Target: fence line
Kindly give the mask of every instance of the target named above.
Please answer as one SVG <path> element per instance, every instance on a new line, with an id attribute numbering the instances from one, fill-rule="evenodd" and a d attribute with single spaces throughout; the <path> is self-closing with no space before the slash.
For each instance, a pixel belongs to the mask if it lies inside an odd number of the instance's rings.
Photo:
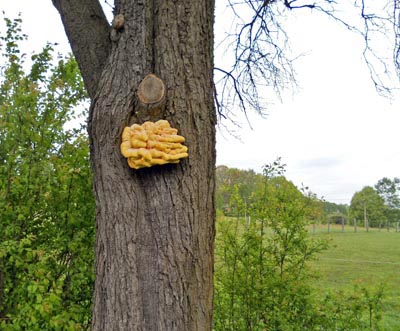
<path id="1" fill-rule="evenodd" d="M 379 264 L 396 265 L 400 265 L 400 262 L 382 261 L 376 261 L 362 260 L 344 259 L 336 258 L 320 257 L 319 260 L 327 260 L 336 261 L 353 263 L 370 264 Z"/>
<path id="2" fill-rule="evenodd" d="M 351 232 L 355 233 L 360 232 L 396 232 L 396 233 L 400 232 L 400 222 L 386 226 L 374 227 L 367 227 L 359 225 L 355 222 L 351 224 L 336 224 L 328 222 L 327 224 L 312 224 L 310 225 L 312 233 L 331 232 Z"/>

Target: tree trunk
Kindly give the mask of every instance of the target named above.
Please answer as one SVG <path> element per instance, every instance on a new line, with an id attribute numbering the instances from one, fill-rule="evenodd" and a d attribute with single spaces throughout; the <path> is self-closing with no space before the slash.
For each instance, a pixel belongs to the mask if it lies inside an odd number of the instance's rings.
<path id="1" fill-rule="evenodd" d="M 165 330 L 212 330 L 213 262 L 214 223 L 215 131 L 216 119 L 213 98 L 213 0 L 190 1 L 184 0 L 116 0 L 115 14 L 123 14 L 123 27 L 111 28 L 111 46 L 98 82 L 87 90 L 95 90 L 90 112 L 89 129 L 97 211 L 96 274 L 92 331 Z M 119 148 L 123 128 L 129 124 L 165 119 L 186 138 L 185 144 L 189 150 L 189 157 L 178 164 L 159 166 L 137 170 L 130 169 Z M 165 84 L 166 101 L 156 111 L 146 112 L 139 105 L 136 94 L 137 87 L 143 78 L 150 73 L 157 75 Z M 62 10 L 63 0 L 54 1 L 62 16 L 68 16 L 68 10 Z M 66 31 L 70 40 L 74 44 L 74 32 Z M 68 1 L 79 7 L 80 0 Z M 87 65 L 75 54 L 81 66 Z M 92 84 L 86 79 L 85 85 Z"/>

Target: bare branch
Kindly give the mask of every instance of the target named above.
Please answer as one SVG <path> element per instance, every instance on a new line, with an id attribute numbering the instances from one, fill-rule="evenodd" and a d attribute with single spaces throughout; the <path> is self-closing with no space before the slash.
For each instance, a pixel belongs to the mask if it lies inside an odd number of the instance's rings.
<path id="1" fill-rule="evenodd" d="M 271 10 L 271 5 L 277 1 L 245 1 L 240 3 L 229 0 L 229 5 L 238 22 L 237 32 L 231 34 L 226 38 L 231 41 L 230 45 L 235 55 L 235 60 L 230 69 L 216 68 L 216 85 L 219 96 L 217 106 L 219 113 L 223 112 L 227 117 L 231 113 L 231 109 L 237 104 L 247 118 L 246 112 L 250 109 L 265 116 L 265 106 L 269 93 L 278 95 L 283 87 L 290 83 L 294 83 L 294 72 L 292 64 L 293 59 L 286 58 L 286 49 L 288 45 L 288 39 L 277 18 L 281 13 Z M 244 16 L 238 13 L 249 12 L 249 21 L 244 23 Z"/>
<path id="2" fill-rule="evenodd" d="M 98 82 L 104 66 L 108 58 L 111 47 L 111 42 L 109 37 L 110 27 L 98 0 L 52 0 L 54 5 L 60 13 L 66 33 L 72 48 L 72 50 L 79 65 L 89 96 L 93 99 L 96 92 Z"/>
<path id="3" fill-rule="evenodd" d="M 290 9 L 308 8 L 314 11 L 320 12 L 322 14 L 337 22 L 349 30 L 357 34 L 363 39 L 364 43 L 363 57 L 369 71 L 371 79 L 378 93 L 385 96 L 390 96 L 394 90 L 390 75 L 390 61 L 384 56 L 379 48 L 374 45 L 375 41 L 386 39 L 389 34 L 389 29 L 392 25 L 395 29 L 399 29 L 399 24 L 395 22 L 396 14 L 392 15 L 385 13 L 383 7 L 379 8 L 377 2 L 366 0 L 355 0 L 352 7 L 359 12 L 359 18 L 361 19 L 358 23 L 355 19 L 351 24 L 347 17 L 342 19 L 340 9 L 341 4 L 333 0 L 317 0 L 312 3 L 304 4 L 305 0 L 291 0 L 293 1 L 284 0 L 286 7 Z M 399 71 L 399 64 L 396 60 L 396 53 L 399 47 L 395 46 L 395 59 L 394 64 Z M 393 0 L 395 11 L 398 4 L 399 0 Z M 301 5 L 296 5 L 297 2 L 304 3 Z M 397 45 L 399 37 L 395 37 Z"/>
<path id="4" fill-rule="evenodd" d="M 398 77 L 400 77 L 400 0 L 393 0 L 393 18 L 394 16 L 393 25 L 395 37 L 394 56 L 393 54 L 394 61 L 396 68 Z"/>
<path id="5" fill-rule="evenodd" d="M 390 74 L 394 72 L 392 63 L 382 46 L 383 41 L 387 42 L 388 48 L 394 37 L 393 61 L 400 78 L 400 0 L 393 0 L 393 11 L 388 13 L 382 3 L 371 0 L 353 0 L 353 3 L 334 0 L 227 0 L 237 23 L 237 31 L 227 36 L 231 43 L 235 57 L 234 61 L 229 69 L 223 68 L 216 69 L 218 100 L 216 104 L 219 112 L 227 114 L 231 112 L 230 107 L 238 106 L 244 113 L 250 108 L 263 115 L 265 109 L 265 100 L 260 99 L 260 95 L 266 96 L 266 91 L 271 92 L 271 88 L 279 96 L 282 89 L 289 84 L 296 84 L 293 63 L 294 59 L 288 58 L 289 38 L 283 26 L 288 13 L 294 10 L 308 10 L 325 16 L 333 20 L 352 32 L 360 36 L 364 42 L 364 49 L 362 55 L 369 71 L 371 79 L 379 93 L 385 96 L 391 96 L 395 84 Z M 390 5 L 392 0 L 387 0 Z"/>

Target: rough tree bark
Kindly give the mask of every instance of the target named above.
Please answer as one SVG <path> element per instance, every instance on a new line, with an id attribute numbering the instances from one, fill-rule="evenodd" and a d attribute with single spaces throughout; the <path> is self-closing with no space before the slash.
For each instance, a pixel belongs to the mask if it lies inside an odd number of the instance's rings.
<path id="1" fill-rule="evenodd" d="M 214 204 L 215 130 L 216 119 L 213 101 L 213 30 L 214 0 L 189 1 L 185 0 L 115 0 L 115 15 L 122 15 L 113 27 L 107 22 L 98 0 L 52 0 L 60 14 L 91 99 L 89 130 L 97 211 L 96 276 L 92 331 L 131 330 L 212 330 L 212 281 L 215 208 Z M 123 127 L 129 124 L 166 119 L 186 138 L 185 144 L 189 150 L 189 157 L 178 164 L 135 170 L 129 168 L 119 149 Z M 137 88 L 142 79 L 151 72 L 161 78 L 165 85 L 165 102 L 153 112 L 138 111 Z"/>

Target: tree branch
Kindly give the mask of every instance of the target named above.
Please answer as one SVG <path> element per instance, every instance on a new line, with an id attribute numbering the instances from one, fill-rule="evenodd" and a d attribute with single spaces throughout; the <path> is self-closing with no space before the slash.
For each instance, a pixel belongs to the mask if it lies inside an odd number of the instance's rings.
<path id="1" fill-rule="evenodd" d="M 220 46 L 233 50 L 234 58 L 215 68 L 216 88 L 215 96 L 218 113 L 228 117 L 236 106 L 245 113 L 250 109 L 265 115 L 265 102 L 271 92 L 275 92 L 278 96 L 282 88 L 290 84 L 296 86 L 295 75 L 293 64 L 297 57 L 289 58 L 290 52 L 289 43 L 290 39 L 285 30 L 285 26 L 289 12 L 296 10 L 305 10 L 321 14 L 343 26 L 363 39 L 364 47 L 362 55 L 373 83 L 378 93 L 391 98 L 398 84 L 393 82 L 392 75 L 395 68 L 400 78 L 400 0 L 387 0 L 387 4 L 370 0 L 355 0 L 348 2 L 332 0 L 228 0 L 227 6 L 231 8 L 233 15 L 232 25 L 236 25 L 236 31 L 230 34 L 221 42 Z M 386 44 L 393 48 L 394 67 L 385 49 Z"/>
<path id="2" fill-rule="evenodd" d="M 393 55 L 394 61 L 396 68 L 398 77 L 400 78 L 400 0 L 395 0 L 393 1 L 394 5 L 393 14 L 394 20 L 393 25 L 395 37 L 395 43 Z"/>
<path id="3" fill-rule="evenodd" d="M 111 46 L 111 42 L 109 37 L 110 27 L 100 4 L 98 0 L 52 0 L 53 4 L 59 12 L 74 55 L 78 63 L 86 88 L 91 99 L 93 99 L 95 95 L 99 79 L 110 52 Z"/>
<path id="4" fill-rule="evenodd" d="M 237 30 L 222 41 L 224 45 L 229 44 L 229 48 L 233 50 L 234 60 L 230 68 L 226 69 L 219 66 L 215 67 L 216 79 L 216 94 L 218 98 L 216 104 L 218 113 L 230 118 L 233 109 L 238 105 L 247 119 L 247 111 L 251 109 L 261 115 L 266 115 L 266 109 L 265 104 L 269 94 L 274 92 L 278 97 L 282 89 L 288 85 L 296 86 L 295 75 L 292 63 L 295 59 L 287 58 L 288 37 L 277 18 L 282 16 L 276 0 L 252 1 L 228 0 L 228 5 L 234 14 L 237 25 Z M 241 13 L 250 13 L 245 16 Z"/>

